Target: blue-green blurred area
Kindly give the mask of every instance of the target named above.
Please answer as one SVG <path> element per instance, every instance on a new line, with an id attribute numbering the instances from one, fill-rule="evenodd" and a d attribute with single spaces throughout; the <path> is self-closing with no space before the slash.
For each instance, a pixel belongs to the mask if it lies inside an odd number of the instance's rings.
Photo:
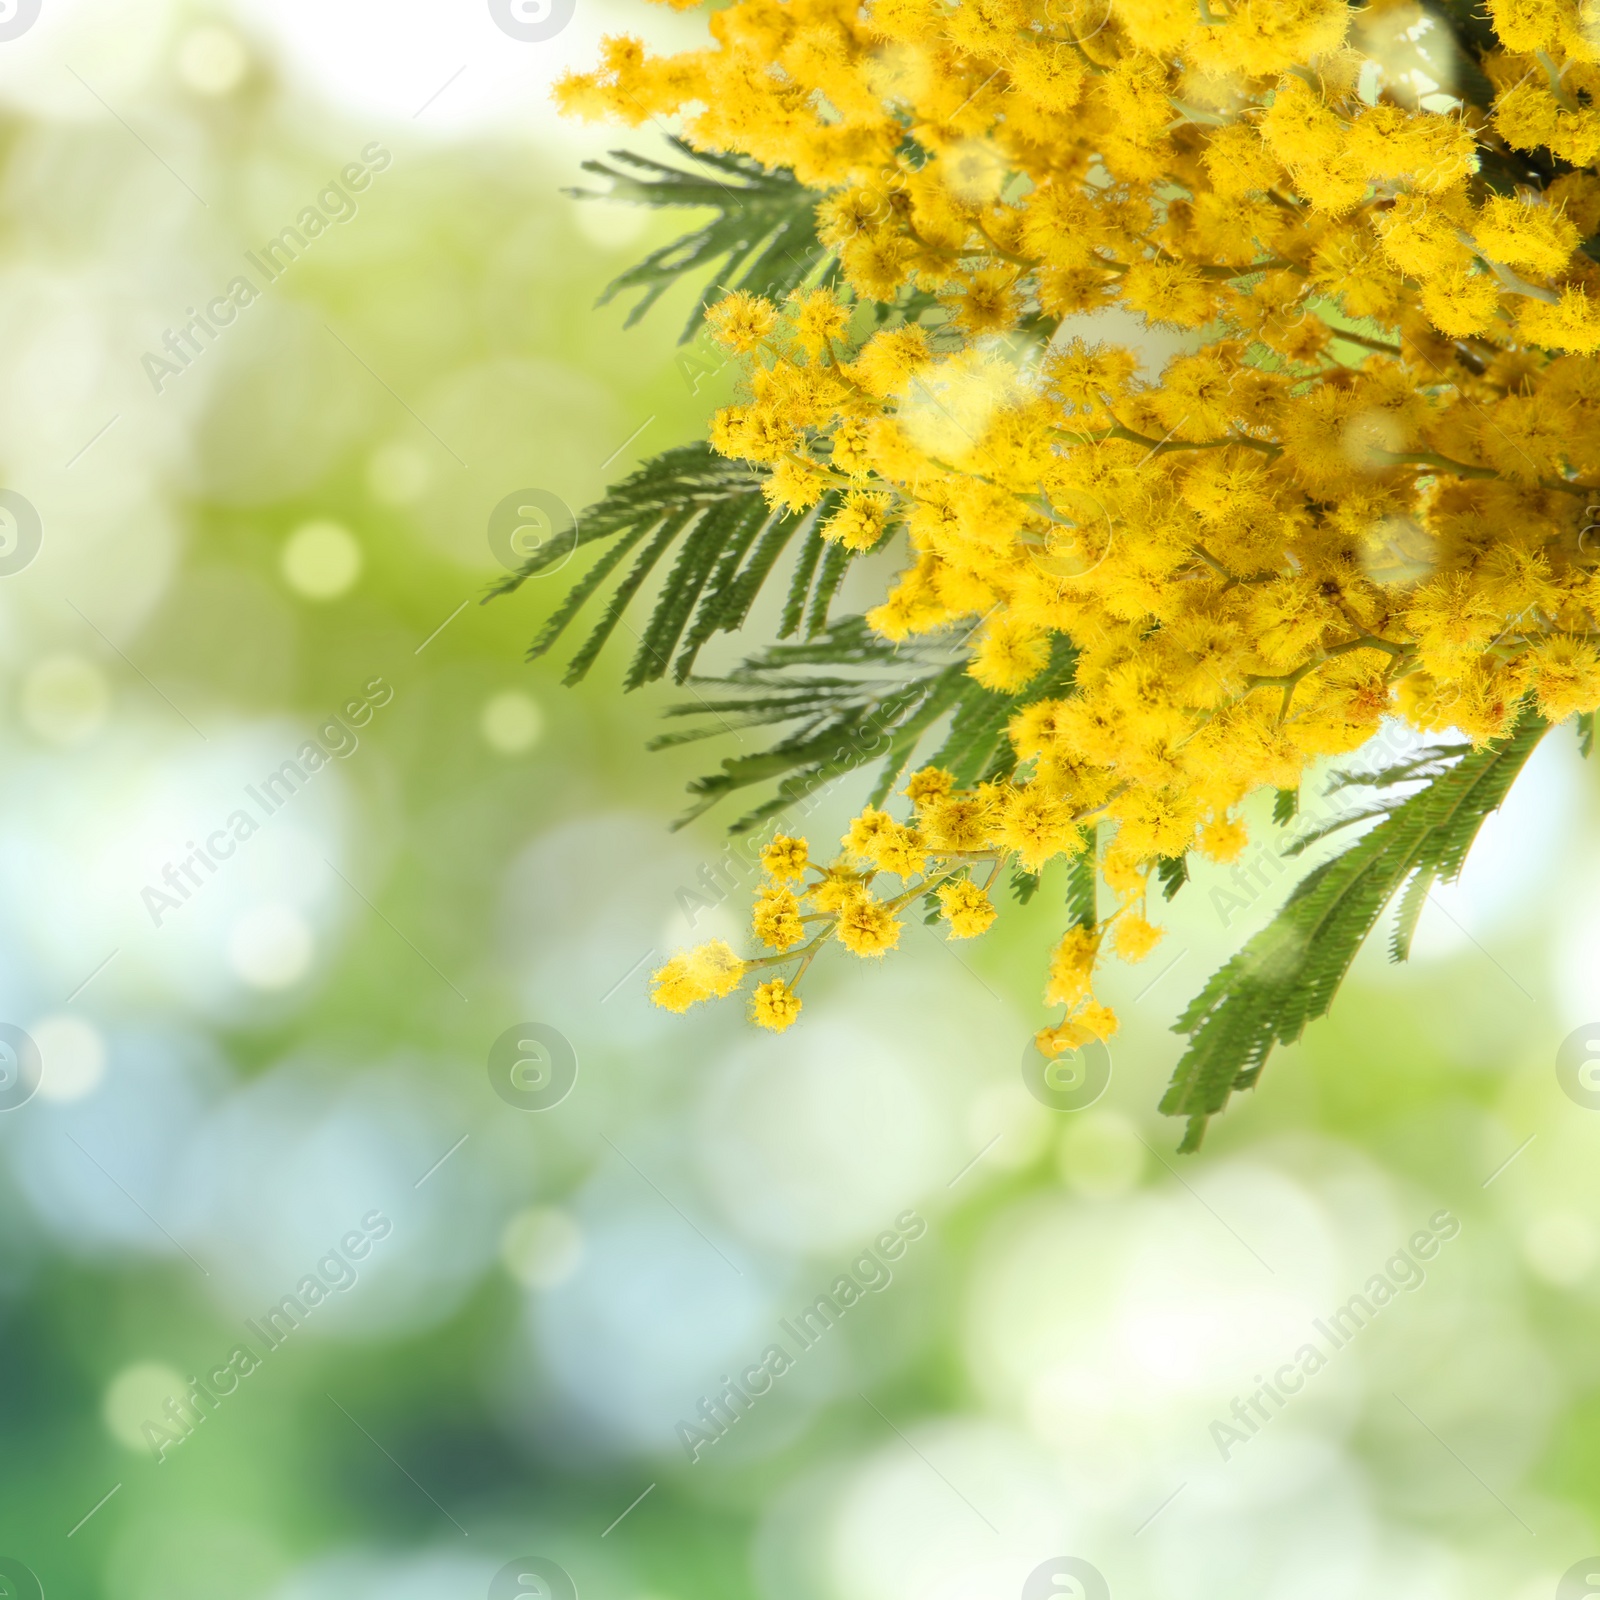
<path id="1" fill-rule="evenodd" d="M 1061 1555 L 1092 1563 L 1116 1598 L 1536 1600 L 1600 1547 L 1595 1350 L 1600 1327 L 1600 1091 L 1554 1065 L 1563 1038 L 1600 1017 L 1595 776 L 1564 729 L 1538 755 L 1456 888 L 1436 892 L 1408 967 L 1368 950 L 1335 1010 L 1183 1159 L 1155 1105 L 1179 1049 L 1169 1026 L 1207 973 L 1270 915 L 1298 871 L 1263 809 L 1241 862 L 1196 870 L 1153 957 L 1110 978 L 1123 1021 L 1105 1094 L 1083 1111 L 1048 1110 L 1021 1074 L 1065 885 L 1054 879 L 983 941 L 954 947 L 915 920 L 886 963 L 824 962 L 791 1034 L 757 1034 L 734 1003 L 675 1019 L 647 1005 L 647 971 L 683 944 L 740 935 L 753 874 L 712 815 L 674 834 L 684 782 L 734 745 L 643 753 L 674 690 L 620 694 L 620 652 L 575 691 L 521 656 L 579 564 L 487 605 L 493 509 L 532 490 L 578 508 L 649 453 L 696 436 L 732 382 L 674 344 L 692 300 L 684 288 L 633 331 L 599 290 L 678 221 L 562 198 L 584 158 L 619 144 L 660 155 L 663 132 L 561 127 L 548 85 L 619 26 L 671 44 L 703 24 L 649 7 L 584 1 L 554 38 L 520 43 L 480 5 L 45 3 L 38 23 L 0 46 L 0 481 L 39 511 L 38 557 L 0 580 L 0 1018 L 38 1045 L 38 1092 L 0 1115 L 0 1568 L 5 1592 L 146 1600 L 430 1600 L 576 1592 L 587 1600 L 950 1600 L 1095 1592 L 1093 1577 L 1028 1577 Z M 320 200 L 326 222 L 270 280 L 258 253 Z M 792 820 L 827 847 L 866 792 L 858 785 Z M 576 1069 L 570 1093 L 539 1110 L 538 1075 Z M 1366 1327 L 1316 1331 L 1360 1293 Z M 209 335 L 176 333 L 219 301 Z"/>

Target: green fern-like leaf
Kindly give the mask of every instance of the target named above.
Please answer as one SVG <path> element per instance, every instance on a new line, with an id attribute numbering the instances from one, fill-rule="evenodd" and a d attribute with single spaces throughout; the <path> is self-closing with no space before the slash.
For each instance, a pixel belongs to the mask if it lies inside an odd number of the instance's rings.
<path id="1" fill-rule="evenodd" d="M 1164 900 L 1170 902 L 1190 879 L 1188 858 L 1186 854 L 1181 856 L 1157 858 L 1157 874 Z"/>
<path id="2" fill-rule="evenodd" d="M 897 648 L 872 634 L 860 616 L 842 618 L 813 639 L 769 647 L 725 677 L 694 679 L 697 699 L 668 708 L 667 716 L 698 719 L 695 727 L 656 738 L 653 749 L 756 727 L 785 727 L 789 730 L 766 750 L 724 758 L 720 770 L 689 785 L 696 802 L 684 822 L 729 795 L 755 784 L 776 782 L 776 795 L 732 824 L 734 832 L 745 831 L 844 773 L 875 764 L 881 767 L 876 794 L 886 794 L 928 728 L 978 687 L 965 673 L 965 659 L 927 641 Z"/>
<path id="3" fill-rule="evenodd" d="M 717 633 L 738 631 L 787 547 L 799 535 L 800 543 L 781 638 L 807 620 L 809 634 L 823 630 L 831 601 L 854 553 L 822 541 L 816 525 L 832 511 L 834 496 L 799 516 L 774 513 L 760 492 L 760 476 L 742 464 L 719 457 L 703 441 L 672 450 L 644 464 L 577 520 L 576 553 L 608 540 L 609 546 L 579 579 L 533 641 L 527 655 L 535 660 L 553 647 L 586 604 L 602 592 L 627 553 L 643 546 L 605 604 L 598 622 L 567 668 L 566 683 L 582 679 L 623 620 L 625 612 L 675 544 L 676 553 L 642 630 L 623 680 L 629 690 L 670 673 L 680 684 L 689 677 L 702 647 Z M 574 554 L 573 541 L 558 541 L 544 547 L 491 589 L 486 599 L 511 592 Z"/>
<path id="4" fill-rule="evenodd" d="M 1041 875 L 1016 868 L 1011 875 L 1009 885 L 1010 893 L 1019 905 L 1029 904 L 1041 885 Z"/>
<path id="5" fill-rule="evenodd" d="M 1460 746 L 1432 750 L 1386 771 L 1352 781 L 1385 788 L 1420 782 L 1424 787 L 1358 814 L 1379 819 L 1366 833 L 1299 883 L 1274 921 L 1216 973 L 1174 1026 L 1191 1040 L 1160 1106 L 1164 1112 L 1189 1119 L 1181 1150 L 1198 1149 L 1209 1118 L 1222 1110 L 1234 1091 L 1253 1086 L 1274 1044 L 1297 1041 L 1309 1021 L 1326 1013 L 1360 946 L 1388 904 L 1404 890 L 1391 954 L 1403 960 L 1423 903 L 1434 883 L 1455 879 L 1484 819 L 1498 807 L 1548 725 L 1543 719 L 1526 710 L 1513 733 L 1497 745 L 1476 751 Z"/>
<path id="6" fill-rule="evenodd" d="M 964 636 L 937 636 L 895 645 L 873 635 L 861 616 L 847 616 L 800 643 L 773 645 L 725 677 L 692 679 L 698 699 L 669 708 L 668 716 L 696 719 L 698 726 L 659 737 L 654 749 L 757 727 L 784 728 L 783 735 L 763 751 L 724 758 L 720 770 L 689 785 L 697 801 L 683 822 L 739 790 L 766 782 L 777 785 L 774 794 L 731 826 L 742 832 L 796 803 L 835 778 L 864 767 L 878 767 L 870 803 L 882 804 L 940 722 L 949 717 L 948 737 L 928 759 L 951 770 L 962 785 L 1009 772 L 1016 763 L 1005 729 L 1020 704 L 1070 689 L 1076 656 L 1067 640 L 1060 636 L 1050 667 L 1021 694 L 1012 697 L 987 690 L 968 675 Z"/>
<path id="7" fill-rule="evenodd" d="M 1097 923 L 1096 851 L 1092 838 L 1090 845 L 1074 859 L 1069 870 L 1068 887 L 1066 900 L 1070 925 L 1092 931 Z"/>
<path id="8" fill-rule="evenodd" d="M 740 288 L 776 299 L 821 275 L 831 255 L 816 237 L 815 210 L 819 197 L 784 170 L 769 170 L 739 155 L 698 151 L 676 136 L 669 142 L 692 167 L 686 170 L 625 151 L 610 152 L 614 167 L 602 161 L 585 161 L 584 170 L 610 180 L 608 191 L 568 190 L 576 198 L 617 200 L 652 206 L 711 209 L 718 214 L 696 230 L 655 251 L 614 279 L 601 296 L 602 306 L 624 291 L 641 291 L 625 322 L 632 327 L 678 279 L 703 273 L 709 280 L 679 342 L 693 338 L 706 308 L 726 290 Z"/>

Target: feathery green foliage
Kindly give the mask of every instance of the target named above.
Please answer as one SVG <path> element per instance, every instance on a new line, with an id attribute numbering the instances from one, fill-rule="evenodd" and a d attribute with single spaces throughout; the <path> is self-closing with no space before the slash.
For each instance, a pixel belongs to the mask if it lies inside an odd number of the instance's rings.
<path id="1" fill-rule="evenodd" d="M 668 451 L 644 464 L 580 517 L 575 540 L 548 544 L 491 589 L 487 599 L 512 591 L 592 544 L 609 540 L 608 547 L 576 583 L 530 645 L 529 659 L 539 658 L 553 647 L 586 603 L 603 589 L 628 553 L 643 546 L 614 590 L 593 631 L 570 663 L 564 681 L 572 685 L 584 676 L 623 618 L 623 613 L 674 544 L 678 549 L 624 676 L 629 690 L 671 673 L 680 684 L 687 678 L 702 647 L 715 633 L 739 630 L 783 552 L 798 535 L 801 542 L 781 636 L 792 634 L 803 616 L 809 634 L 822 631 L 851 552 L 816 572 L 823 543 L 816 524 L 832 510 L 832 496 L 798 517 L 772 512 L 759 490 L 759 478 L 749 468 L 716 455 L 703 441 Z"/>
<path id="2" fill-rule="evenodd" d="M 608 191 L 573 189 L 565 191 L 576 198 L 618 200 L 658 207 L 710 208 L 718 214 L 698 229 L 657 250 L 613 280 L 599 299 L 602 306 L 627 289 L 641 291 L 624 324 L 632 327 L 679 278 L 704 272 L 709 279 L 679 341 L 686 342 L 698 331 L 705 309 L 726 290 L 740 288 L 778 300 L 821 273 L 831 254 L 817 240 L 815 216 L 818 194 L 800 185 L 788 171 L 767 169 L 743 156 L 698 151 L 674 136 L 670 141 L 676 151 L 698 170 L 685 170 L 626 151 L 611 151 L 611 159 L 629 171 L 596 160 L 583 163 L 583 169 L 611 181 Z"/>
<path id="3" fill-rule="evenodd" d="M 1189 880 L 1188 855 L 1158 858 L 1157 873 L 1164 900 L 1170 902 Z"/>
<path id="4" fill-rule="evenodd" d="M 1039 888 L 1042 880 L 1039 873 L 1030 873 L 1016 867 L 1012 873 L 1009 883 L 1010 893 L 1020 906 L 1029 904 Z"/>
<path id="5" fill-rule="evenodd" d="M 1406 796 L 1388 796 L 1295 840 L 1293 854 L 1347 826 L 1377 818 L 1373 826 L 1340 854 L 1314 868 L 1296 887 L 1275 919 L 1215 974 L 1174 1026 L 1191 1040 L 1161 1104 L 1162 1112 L 1189 1119 L 1181 1150 L 1197 1150 L 1210 1117 L 1223 1109 L 1234 1090 L 1252 1088 L 1274 1044 L 1297 1041 L 1309 1021 L 1326 1013 L 1363 940 L 1398 893 L 1401 902 L 1391 946 L 1392 960 L 1404 960 L 1422 906 L 1435 883 L 1455 879 L 1484 819 L 1497 808 L 1548 726 L 1541 717 L 1526 710 L 1514 731 L 1501 743 L 1477 751 L 1462 745 L 1435 747 L 1379 773 L 1349 776 L 1331 788 L 1368 787 L 1381 791 L 1422 783 Z"/>
<path id="6" fill-rule="evenodd" d="M 1071 925 L 1092 931 L 1097 925 L 1096 848 L 1098 832 L 1096 828 L 1087 847 L 1075 858 L 1070 866 L 1066 901 Z"/>
<path id="7" fill-rule="evenodd" d="M 1021 697 L 988 691 L 970 677 L 960 635 L 923 639 L 895 646 L 872 633 L 862 616 L 847 616 L 801 644 L 771 646 L 723 677 L 691 680 L 698 699 L 668 708 L 667 716 L 703 718 L 699 726 L 657 738 L 654 749 L 756 727 L 785 727 L 788 731 L 764 751 L 724 758 L 720 770 L 689 785 L 696 802 L 684 822 L 740 789 L 776 782 L 775 794 L 732 823 L 732 832 L 746 831 L 837 778 L 863 767 L 880 767 L 870 803 L 881 803 L 948 715 L 946 738 L 927 759 L 952 771 L 961 786 L 1009 773 L 1016 762 L 1005 728 L 1019 706 L 1069 689 L 1076 654 L 1060 635 L 1049 668 Z"/>

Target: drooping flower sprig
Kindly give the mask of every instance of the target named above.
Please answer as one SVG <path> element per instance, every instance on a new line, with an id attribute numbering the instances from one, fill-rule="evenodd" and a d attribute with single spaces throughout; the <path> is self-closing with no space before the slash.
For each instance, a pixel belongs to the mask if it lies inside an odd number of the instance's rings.
<path id="1" fill-rule="evenodd" d="M 1007 867 L 1032 875 L 1099 844 L 1108 910 L 1063 932 L 1045 995 L 1065 1016 L 1038 1039 L 1052 1053 L 1116 1029 L 1090 982 L 1103 951 L 1138 960 L 1160 937 L 1146 910 L 1152 874 L 1191 851 L 1227 863 L 1248 843 L 1241 805 L 1261 787 L 1294 792 L 1311 762 L 1358 749 L 1388 716 L 1491 747 L 1531 714 L 1553 723 L 1600 705 L 1600 261 L 1600 6 L 1574 0 L 1489 0 L 1490 30 L 1413 4 L 1272 0 L 738 0 L 709 16 L 710 47 L 660 59 L 629 38 L 606 40 L 601 68 L 558 86 L 568 110 L 635 123 L 675 115 L 689 144 L 787 170 L 816 192 L 819 235 L 837 270 L 781 300 L 735 291 L 710 310 L 711 334 L 743 363 L 745 393 L 712 421 L 714 450 L 758 468 L 773 513 L 825 512 L 821 536 L 845 551 L 904 549 L 901 572 L 866 621 L 886 641 L 958 631 L 976 682 L 1015 699 L 1008 772 L 964 788 L 936 767 L 911 778 L 905 821 L 869 806 L 825 865 L 787 836 L 770 847 L 752 930 L 766 952 L 746 960 L 719 944 L 675 958 L 655 976 L 657 1001 L 678 1011 L 756 974 L 755 1020 L 782 1029 L 799 1014 L 795 984 L 827 941 L 871 957 L 895 946 L 906 906 L 935 902 L 951 937 L 979 935 L 995 917 L 991 886 Z M 1141 323 L 1181 334 L 1179 350 L 1155 376 L 1143 366 Z M 1073 654 L 1070 685 L 1034 692 L 1064 640 Z"/>

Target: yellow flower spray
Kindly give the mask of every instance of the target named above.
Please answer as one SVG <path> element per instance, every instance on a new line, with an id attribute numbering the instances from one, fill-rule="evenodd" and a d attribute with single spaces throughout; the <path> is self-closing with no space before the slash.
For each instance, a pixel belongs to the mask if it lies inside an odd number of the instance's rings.
<path id="1" fill-rule="evenodd" d="M 1505 736 L 1526 704 L 1553 721 L 1600 704 L 1600 581 L 1589 517 L 1600 453 L 1600 267 L 1582 246 L 1600 218 L 1600 28 L 1574 0 L 1489 0 L 1498 45 L 1470 64 L 1441 47 L 1418 68 L 1418 8 L 1379 2 L 1358 14 L 1337 0 L 738 0 L 710 16 L 711 46 L 662 60 L 627 38 L 607 39 L 599 71 L 567 77 L 556 93 L 569 111 L 631 122 L 677 116 L 690 144 L 788 169 L 818 193 L 819 236 L 837 255 L 838 277 L 779 303 L 735 292 L 709 313 L 712 334 L 744 364 L 745 395 L 712 422 L 715 449 L 761 467 L 770 504 L 797 512 L 835 494 L 823 537 L 856 551 L 904 539 L 904 568 L 867 621 L 889 641 L 960 627 L 978 683 L 1024 699 L 1009 728 L 1018 766 L 1008 779 L 961 789 L 935 768 L 912 777 L 903 819 L 869 807 L 825 865 L 787 836 L 768 846 L 753 932 L 770 953 L 743 961 L 719 943 L 673 959 L 655 975 L 655 999 L 675 1011 L 773 968 L 755 991 L 754 1020 L 780 1030 L 799 1015 L 798 982 L 825 943 L 874 958 L 897 946 L 904 909 L 931 894 L 952 938 L 976 937 L 993 922 L 992 885 L 1007 867 L 1034 873 L 1103 842 L 1110 908 L 1094 929 L 1070 928 L 1052 956 L 1046 998 L 1065 1013 L 1040 1046 L 1062 1050 L 1117 1027 L 1091 987 L 1103 951 L 1141 960 L 1161 936 L 1144 909 L 1155 864 L 1191 850 L 1228 862 L 1247 842 L 1238 808 L 1258 788 L 1295 789 L 1310 762 L 1357 749 L 1388 715 L 1484 743 Z M 1189 336 L 1158 378 L 1076 318 L 1113 306 Z M 1077 653 L 1071 691 L 1025 700 L 1064 635 Z M 1492 100 L 1475 106 L 1442 80 L 1481 71 Z"/>

